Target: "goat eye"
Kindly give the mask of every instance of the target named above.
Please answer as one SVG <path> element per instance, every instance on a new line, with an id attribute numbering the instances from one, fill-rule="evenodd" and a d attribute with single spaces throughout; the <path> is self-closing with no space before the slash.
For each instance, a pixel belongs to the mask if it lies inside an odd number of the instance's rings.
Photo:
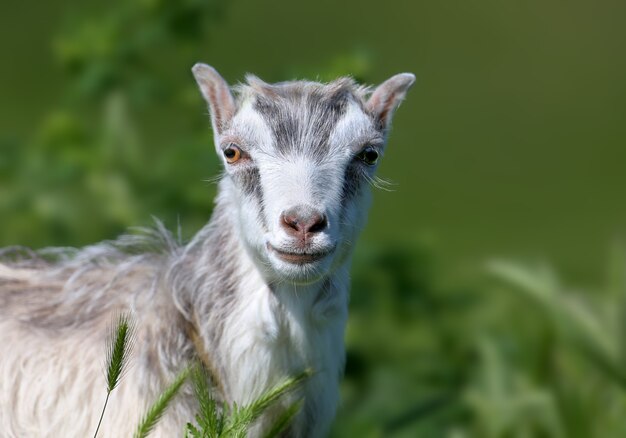
<path id="1" fill-rule="evenodd" d="M 370 146 L 366 147 L 357 154 L 357 158 L 369 165 L 373 165 L 377 162 L 379 155 L 377 151 L 373 148 L 373 147 Z"/>
<path id="2" fill-rule="evenodd" d="M 242 153 L 240 148 L 235 145 L 229 145 L 223 152 L 225 158 L 228 163 L 231 164 L 237 161 L 241 158 Z"/>

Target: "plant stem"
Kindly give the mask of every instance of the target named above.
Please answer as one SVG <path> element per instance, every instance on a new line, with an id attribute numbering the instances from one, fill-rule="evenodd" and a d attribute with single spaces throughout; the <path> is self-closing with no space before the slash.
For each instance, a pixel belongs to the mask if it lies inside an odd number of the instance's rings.
<path id="1" fill-rule="evenodd" d="M 107 391 L 107 395 L 105 401 L 101 414 L 96 430 L 94 434 L 94 438 L 96 438 L 98 432 L 101 425 L 102 420 L 106 409 L 109 398 L 111 391 Z"/>

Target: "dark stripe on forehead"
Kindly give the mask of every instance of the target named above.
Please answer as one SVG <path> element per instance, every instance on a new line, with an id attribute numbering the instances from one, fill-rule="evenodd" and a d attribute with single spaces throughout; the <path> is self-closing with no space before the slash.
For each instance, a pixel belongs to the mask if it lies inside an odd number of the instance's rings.
<path id="1" fill-rule="evenodd" d="M 347 106 L 351 98 L 351 93 L 347 87 L 296 84 L 288 86 L 275 86 L 276 92 L 259 94 L 255 98 L 254 107 L 264 119 L 272 132 L 276 150 L 282 153 L 302 152 L 319 160 L 327 154 L 329 146 L 328 141 L 331 133 L 340 119 L 346 112 Z"/>

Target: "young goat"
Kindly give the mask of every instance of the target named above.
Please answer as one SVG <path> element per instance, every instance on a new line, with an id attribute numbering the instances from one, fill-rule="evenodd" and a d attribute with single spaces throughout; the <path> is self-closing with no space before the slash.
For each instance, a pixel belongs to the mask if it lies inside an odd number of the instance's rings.
<path id="1" fill-rule="evenodd" d="M 100 436 L 130 436 L 147 406 L 188 362 L 198 356 L 213 374 L 215 396 L 220 402 L 246 404 L 286 377 L 310 367 L 315 373 L 287 402 L 301 396 L 305 403 L 286 434 L 300 438 L 326 435 L 338 404 L 338 385 L 344 366 L 343 334 L 347 315 L 350 258 L 352 249 L 369 207 L 369 186 L 384 146 L 392 115 L 414 81 L 412 73 L 395 75 L 371 92 L 346 78 L 327 84 L 300 81 L 268 84 L 251 75 L 233 94 L 221 76 L 210 66 L 198 64 L 192 70 L 210 110 L 216 149 L 225 167 L 211 221 L 184 247 L 160 228 L 152 232 L 152 241 L 128 236 L 75 251 L 50 262 L 36 254 L 26 257 L 5 257 L 0 274 L 0 435 L 12 437 L 59 437 L 88 436 L 94 432 L 105 395 L 102 368 L 107 327 L 116 313 L 131 311 L 138 322 L 133 364 L 119 386 L 111 395 Z M 190 388 L 183 389 L 158 425 L 153 436 L 173 437 L 182 435 L 185 423 L 193 420 L 197 407 Z M 277 408 L 258 420 L 250 435 L 259 436 L 276 415 Z M 160 240 L 162 251 L 155 251 L 155 239 Z"/>

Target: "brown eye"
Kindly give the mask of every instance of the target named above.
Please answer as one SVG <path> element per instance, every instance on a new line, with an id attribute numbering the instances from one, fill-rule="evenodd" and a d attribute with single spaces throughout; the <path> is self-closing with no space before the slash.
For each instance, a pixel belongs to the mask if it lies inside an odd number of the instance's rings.
<path id="1" fill-rule="evenodd" d="M 377 151 L 373 147 L 367 146 L 357 154 L 357 158 L 365 163 L 369 165 L 375 165 L 378 159 L 379 155 Z"/>
<path id="2" fill-rule="evenodd" d="M 223 152 L 225 158 L 228 163 L 231 164 L 237 161 L 241 158 L 241 153 L 242 155 L 240 148 L 235 145 L 229 145 Z"/>

